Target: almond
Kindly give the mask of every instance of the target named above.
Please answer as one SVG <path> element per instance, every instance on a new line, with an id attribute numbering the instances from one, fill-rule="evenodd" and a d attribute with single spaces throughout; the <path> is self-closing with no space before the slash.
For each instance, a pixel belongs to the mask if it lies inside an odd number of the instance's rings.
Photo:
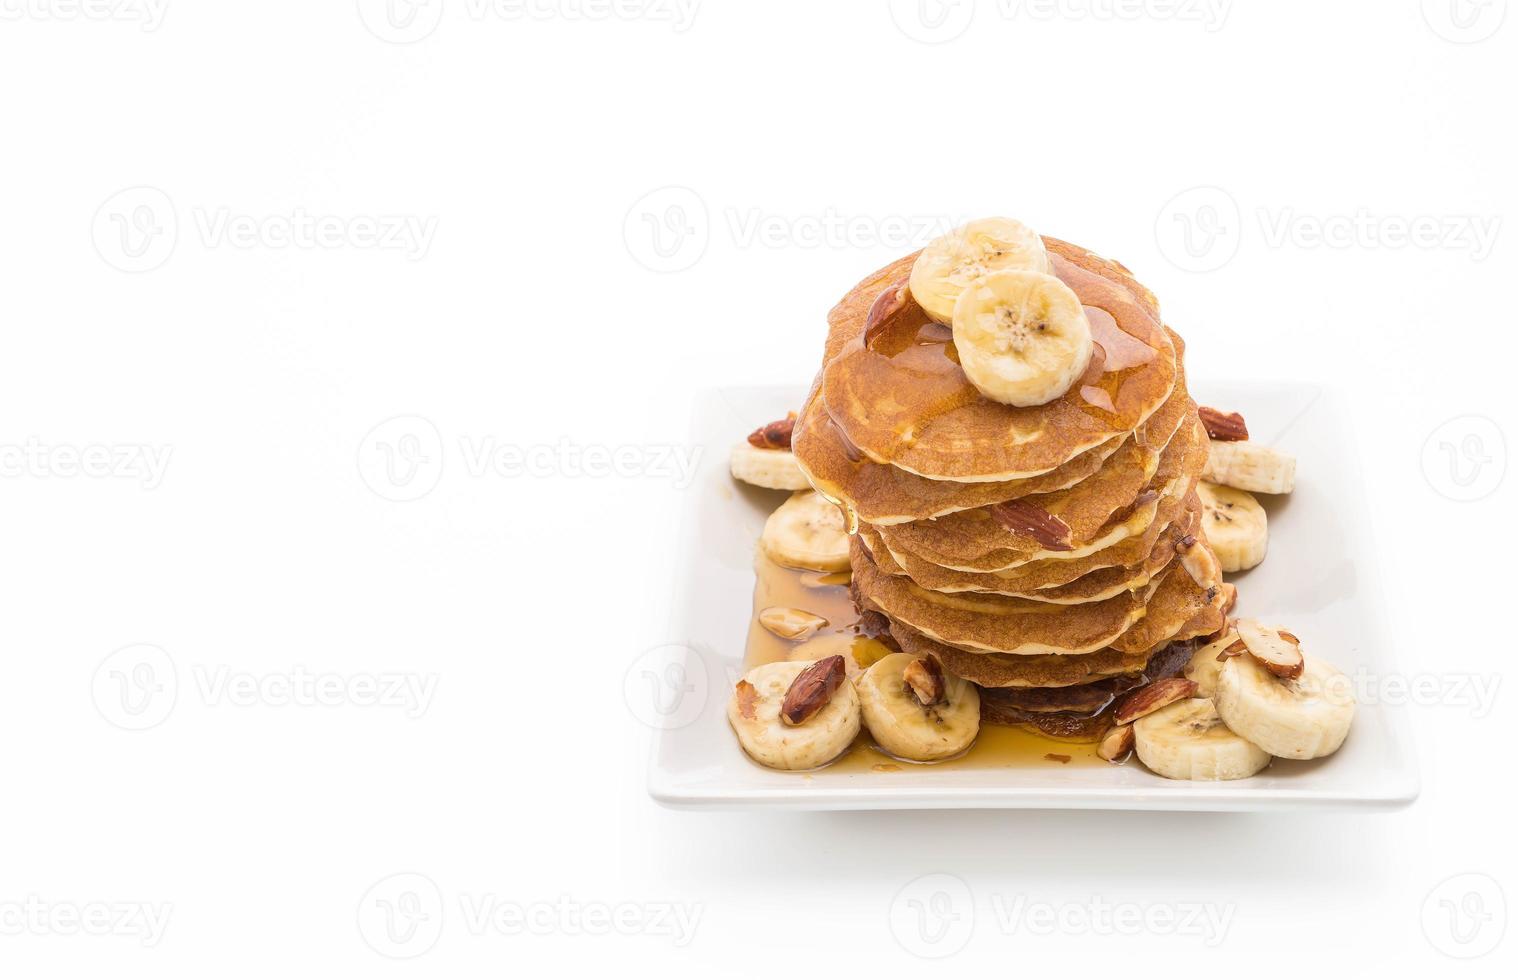
<path id="1" fill-rule="evenodd" d="M 870 348 L 875 339 L 889 328 L 891 320 L 907 308 L 909 296 L 908 279 L 903 279 L 886 288 L 873 303 L 867 315 L 863 341 L 866 348 Z"/>
<path id="2" fill-rule="evenodd" d="M 756 720 L 756 706 L 758 699 L 757 689 L 745 679 L 738 681 L 735 690 L 735 695 L 739 716 L 747 720 Z"/>
<path id="3" fill-rule="evenodd" d="M 945 699 L 945 682 L 942 668 L 936 660 L 930 657 L 920 657 L 909 663 L 904 670 L 903 679 L 912 690 L 921 704 L 925 706 L 937 704 Z"/>
<path id="4" fill-rule="evenodd" d="M 827 619 L 804 610 L 790 607 L 769 607 L 762 610 L 758 616 L 759 623 L 776 636 L 789 640 L 801 640 L 809 637 L 828 624 Z"/>
<path id="5" fill-rule="evenodd" d="M 1221 651 L 1219 653 L 1215 659 L 1219 662 L 1223 662 L 1227 660 L 1241 655 L 1247 652 L 1247 648 L 1242 640 L 1236 640 Z"/>
<path id="6" fill-rule="evenodd" d="M 1198 413 L 1210 439 L 1218 441 L 1243 441 L 1249 438 L 1247 427 L 1243 418 L 1239 413 L 1224 413 L 1217 409 L 1205 406 L 1199 406 Z"/>
<path id="7" fill-rule="evenodd" d="M 794 426 L 797 416 L 793 411 L 784 419 L 768 423 L 755 430 L 747 437 L 747 441 L 756 448 L 790 450 Z"/>
<path id="8" fill-rule="evenodd" d="M 1113 721 L 1115 725 L 1123 725 L 1175 702 L 1194 696 L 1197 690 L 1197 682 L 1181 677 L 1172 677 L 1150 683 L 1127 694 L 1119 700 L 1114 710 Z"/>
<path id="9" fill-rule="evenodd" d="M 1221 613 L 1226 617 L 1233 610 L 1236 605 L 1238 596 L 1238 591 L 1236 586 L 1230 583 L 1226 583 L 1221 586 L 1224 596 L 1224 600 L 1220 608 Z"/>
<path id="10" fill-rule="evenodd" d="M 1069 551 L 1074 549 L 1070 542 L 1071 528 L 1061 519 L 1038 507 L 1023 500 L 1013 500 L 989 506 L 988 513 L 1001 526 L 1012 533 L 1031 537 L 1047 551 Z"/>
<path id="11" fill-rule="evenodd" d="M 784 724 L 795 726 L 803 724 L 819 712 L 829 702 L 846 678 L 844 662 L 842 655 L 834 655 L 820 660 L 808 667 L 797 676 L 788 689 L 782 704 L 780 713 Z"/>
<path id="12" fill-rule="evenodd" d="M 1128 757 L 1135 745 L 1135 734 L 1131 723 L 1110 727 L 1102 738 L 1096 751 L 1100 758 L 1113 763 L 1120 763 Z"/>
<path id="13" fill-rule="evenodd" d="M 1267 627 L 1255 620 L 1242 619 L 1236 624 L 1241 641 L 1247 648 L 1249 653 L 1269 672 L 1281 678 L 1289 679 L 1300 677 L 1306 664 L 1299 641 L 1292 633 L 1275 628 Z"/>

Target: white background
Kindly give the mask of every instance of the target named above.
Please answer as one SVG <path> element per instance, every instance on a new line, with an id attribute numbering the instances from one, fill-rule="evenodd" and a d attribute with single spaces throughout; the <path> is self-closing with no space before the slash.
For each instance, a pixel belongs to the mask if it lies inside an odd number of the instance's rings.
<path id="1" fill-rule="evenodd" d="M 7 976 L 486 976 L 587 971 L 774 977 L 907 971 L 924 950 L 971 974 L 1071 971 L 1147 977 L 1193 966 L 1232 977 L 1384 969 L 1492 976 L 1515 959 L 1497 889 L 1516 895 L 1510 691 L 1486 710 L 1447 694 L 1414 709 L 1424 796 L 1396 814 L 1287 816 L 1064 813 L 689 814 L 659 810 L 642 791 L 648 734 L 622 696 L 626 665 L 665 636 L 673 527 L 686 503 L 665 450 L 684 452 L 691 393 L 709 385 L 806 382 L 818 364 L 825 310 L 860 277 L 923 242 L 935 221 L 1003 212 L 1124 261 L 1159 294 L 1197 377 L 1320 380 L 1353 398 L 1368 486 L 1381 552 L 1400 657 L 1418 676 L 1499 684 L 1512 656 L 1508 446 L 1513 428 L 1514 92 L 1518 23 L 1505 0 L 1181 3 L 952 4 L 776 2 L 624 5 L 420 3 L 252 3 L 0 0 L 5 355 L 0 360 L 0 593 L 5 596 L 0 968 Z M 1220 937 L 1159 928 L 1118 935 L 1085 917 L 1095 901 L 1229 913 Z M 944 891 L 948 942 L 924 948 L 891 912 Z M 1017 901 L 1051 904 L 1062 922 L 1045 935 L 1000 920 Z M 167 928 L 74 923 L 71 915 L 165 913 Z M 577 455 L 621 449 L 622 475 L 587 475 Z M 1431 242 L 1396 236 L 1422 218 L 1450 231 Z M 426 701 L 383 696 L 392 679 L 432 693 Z M 665 927 L 668 907 L 695 917 L 692 933 Z M 321 241 L 299 237 L 306 217 L 324 219 Z M 502 908 L 501 928 L 469 917 Z"/>

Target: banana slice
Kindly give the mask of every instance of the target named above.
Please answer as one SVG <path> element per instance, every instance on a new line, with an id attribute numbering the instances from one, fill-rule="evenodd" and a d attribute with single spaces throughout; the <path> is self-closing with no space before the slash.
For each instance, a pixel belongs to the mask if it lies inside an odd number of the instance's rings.
<path id="1" fill-rule="evenodd" d="M 1231 731 L 1225 725 L 1211 699 L 1194 698 L 1179 701 L 1133 722 L 1136 754 L 1149 769 L 1166 778 L 1190 780 L 1230 780 L 1248 777 L 1264 769 L 1272 757 L 1265 750 Z"/>
<path id="2" fill-rule="evenodd" d="M 1300 676 L 1292 679 L 1279 677 L 1267 670 L 1254 656 L 1244 655 L 1226 660 L 1218 676 L 1216 701 L 1219 714 L 1230 728 L 1272 754 L 1288 759 L 1309 759 L 1327 756 L 1338 750 L 1348 734 L 1356 708 L 1349 679 L 1336 668 L 1316 658 L 1308 658 Z"/>
<path id="3" fill-rule="evenodd" d="M 1204 480 L 1249 492 L 1277 494 L 1289 493 L 1293 490 L 1296 465 L 1296 458 L 1273 448 L 1246 441 L 1216 441 L 1211 441 L 1209 458 L 1202 474 Z"/>
<path id="4" fill-rule="evenodd" d="M 1014 270 L 991 273 L 966 287 L 954 306 L 953 336 L 962 369 L 977 389 L 989 399 L 1020 407 L 1043 405 L 1064 394 L 1087 369 L 1093 347 L 1090 325 L 1079 297 L 1058 278 L 1038 272 Z"/>
<path id="5" fill-rule="evenodd" d="M 810 489 L 810 485 L 791 451 L 783 449 L 758 448 L 745 441 L 734 446 L 730 456 L 730 471 L 734 477 L 744 482 L 767 489 L 794 490 Z"/>
<path id="6" fill-rule="evenodd" d="M 923 249 L 914 263 L 909 280 L 910 294 L 930 316 L 941 323 L 951 324 L 958 296 L 973 282 L 989 273 L 1001 270 L 1023 270 L 1041 273 L 1050 273 L 1051 264 L 1041 237 L 1029 227 L 1014 219 L 995 217 L 973 221 L 935 240 Z"/>
<path id="7" fill-rule="evenodd" d="M 1237 572 L 1255 567 L 1265 558 L 1267 549 L 1267 516 L 1265 510 L 1250 493 L 1233 488 L 1201 480 L 1196 487 L 1203 508 L 1202 529 L 1224 572 Z"/>
<path id="8" fill-rule="evenodd" d="M 1183 670 L 1183 675 L 1197 684 L 1197 697 L 1214 698 L 1216 694 L 1217 679 L 1223 663 L 1217 658 L 1221 652 L 1239 640 L 1239 635 L 1235 630 L 1229 629 L 1217 640 L 1203 646 L 1196 650 L 1188 664 Z"/>
<path id="9" fill-rule="evenodd" d="M 813 663 L 784 661 L 759 666 L 746 673 L 736 686 L 727 708 L 728 719 L 746 753 L 757 762 L 770 768 L 786 770 L 813 769 L 831 762 L 846 751 L 859 732 L 861 718 L 859 698 L 852 684 L 840 675 L 838 683 L 821 707 L 799 724 L 788 723 L 782 714 L 789 694 L 801 675 L 823 661 Z"/>
<path id="10" fill-rule="evenodd" d="M 978 689 L 966 680 L 944 673 L 935 660 L 896 652 L 877 661 L 856 681 L 865 725 L 879 747 L 897 758 L 923 762 L 939 761 L 960 754 L 974 742 L 980 728 L 980 698 Z"/>
<path id="11" fill-rule="evenodd" d="M 841 509 L 812 490 L 795 494 L 770 515 L 765 524 L 761 539 L 761 546 L 766 554 L 777 563 L 788 567 L 827 572 L 843 571 L 849 569 L 848 538 Z"/>

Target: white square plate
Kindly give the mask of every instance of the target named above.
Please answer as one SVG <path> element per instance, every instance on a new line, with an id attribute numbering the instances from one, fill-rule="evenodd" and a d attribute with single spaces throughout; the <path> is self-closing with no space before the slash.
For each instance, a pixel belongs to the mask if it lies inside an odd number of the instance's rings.
<path id="1" fill-rule="evenodd" d="M 1310 762 L 1277 761 L 1255 778 L 1223 783 L 1179 782 L 1155 776 L 1134 760 L 1123 766 L 913 767 L 894 772 L 825 769 L 804 775 L 766 770 L 746 758 L 725 721 L 725 697 L 740 673 L 753 596 L 755 548 L 764 520 L 785 495 L 738 485 L 727 472 L 728 448 L 759 424 L 799 407 L 805 392 L 787 387 L 708 390 L 698 401 L 692 438 L 705 452 L 684 521 L 669 648 L 688 699 L 656 734 L 648 790 L 658 802 L 674 807 L 778 807 L 808 809 L 944 808 L 1072 808 L 1194 810 L 1254 810 L 1308 808 L 1390 808 L 1409 804 L 1420 790 L 1403 711 L 1380 704 L 1361 704 L 1350 738 L 1335 756 Z M 1303 385 L 1196 384 L 1198 402 L 1244 413 L 1255 441 L 1278 445 L 1299 457 L 1296 492 L 1284 498 L 1261 497 L 1270 519 L 1269 557 L 1260 567 L 1235 577 L 1241 592 L 1240 611 L 1287 624 L 1315 651 L 1355 678 L 1374 679 L 1398 669 L 1384 630 L 1378 564 L 1358 501 L 1363 492 L 1353 441 L 1344 415 L 1327 392 Z"/>

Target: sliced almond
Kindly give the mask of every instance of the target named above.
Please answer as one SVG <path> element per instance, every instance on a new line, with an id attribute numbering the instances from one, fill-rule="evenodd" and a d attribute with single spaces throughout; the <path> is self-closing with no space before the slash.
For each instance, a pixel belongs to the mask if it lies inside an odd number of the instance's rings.
<path id="1" fill-rule="evenodd" d="M 756 706 L 758 699 L 758 693 L 754 685 L 746 680 L 739 680 L 734 691 L 739 715 L 746 720 L 754 720 L 756 716 Z"/>
<path id="2" fill-rule="evenodd" d="M 919 702 L 925 706 L 937 704 L 943 701 L 945 696 L 945 681 L 941 666 L 934 658 L 922 657 L 914 660 L 907 665 L 903 673 L 903 680 L 911 687 Z"/>
<path id="3" fill-rule="evenodd" d="M 1220 651 L 1215 659 L 1219 662 L 1225 661 L 1241 655 L 1247 652 L 1247 648 L 1242 640 L 1236 640 L 1221 651 Z"/>
<path id="4" fill-rule="evenodd" d="M 1172 677 L 1153 682 L 1124 695 L 1114 707 L 1113 722 L 1117 725 L 1125 725 L 1137 719 L 1178 701 L 1192 697 L 1198 688 L 1196 682 L 1182 677 Z"/>
<path id="5" fill-rule="evenodd" d="M 993 505 L 987 509 L 991 516 L 1000 526 L 1012 533 L 1031 537 L 1046 550 L 1059 552 L 1074 550 L 1070 541 L 1072 530 L 1063 520 L 1028 502 L 1014 499 L 1006 502 Z"/>
<path id="6" fill-rule="evenodd" d="M 1267 670 L 1276 676 L 1289 679 L 1298 677 L 1302 674 L 1305 664 L 1299 640 L 1291 633 L 1275 628 L 1267 627 L 1255 620 L 1241 619 L 1236 623 L 1240 638 L 1252 656 Z"/>
<path id="7" fill-rule="evenodd" d="M 1100 758 L 1116 764 L 1124 761 L 1134 749 L 1135 735 L 1131 723 L 1110 727 L 1098 744 L 1097 753 Z"/>
<path id="8" fill-rule="evenodd" d="M 1244 441 L 1250 437 L 1243 416 L 1236 412 L 1224 413 L 1217 409 L 1205 406 L 1199 406 L 1198 413 L 1210 439 L 1217 441 Z"/>
<path id="9" fill-rule="evenodd" d="M 1238 593 L 1237 587 L 1230 583 L 1226 583 L 1221 586 L 1224 596 L 1224 600 L 1220 608 L 1221 613 L 1226 617 L 1231 613 L 1237 603 Z"/>
<path id="10" fill-rule="evenodd" d="M 870 348 L 877 337 L 889 329 L 892 320 L 907 307 L 909 296 L 909 280 L 903 279 L 889 286 L 876 298 L 867 314 L 864 341 L 865 348 Z"/>
<path id="11" fill-rule="evenodd" d="M 845 680 L 845 667 L 842 655 L 835 655 L 820 660 L 808 667 L 795 678 L 787 691 L 781 707 L 781 718 L 785 724 L 793 726 L 804 724 L 826 705 Z"/>
<path id="12" fill-rule="evenodd" d="M 1210 547 L 1193 535 L 1186 535 L 1175 546 L 1183 568 L 1197 584 L 1205 589 L 1212 590 L 1221 585 L 1221 567 Z M 1209 602 L 1215 594 L 1209 595 Z"/>
<path id="13" fill-rule="evenodd" d="M 788 607 L 767 607 L 760 612 L 758 619 L 761 625 L 776 636 L 789 640 L 798 640 L 807 639 L 829 623 L 825 618 L 798 608 Z"/>

